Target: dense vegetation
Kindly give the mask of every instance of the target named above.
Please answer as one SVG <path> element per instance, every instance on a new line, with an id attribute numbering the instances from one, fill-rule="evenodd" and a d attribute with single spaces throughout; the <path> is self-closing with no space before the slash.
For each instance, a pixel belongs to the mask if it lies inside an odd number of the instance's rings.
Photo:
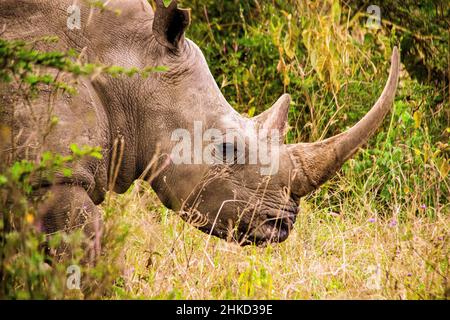
<path id="1" fill-rule="evenodd" d="M 83 269 L 82 290 L 68 290 L 66 285 L 66 266 L 80 263 L 82 252 L 78 251 L 69 260 L 48 266 L 52 259 L 40 245 L 44 236 L 32 228 L 36 199 L 29 201 L 28 177 L 45 169 L 64 169 L 64 164 L 85 156 L 98 156 L 98 150 L 72 146 L 73 156 L 65 158 L 47 153 L 41 162 L 0 163 L 1 297 L 14 298 L 226 298 L 354 298 L 447 299 L 449 294 L 450 162 L 450 145 L 449 31 L 450 11 L 448 1 L 382 1 L 379 5 L 381 9 L 381 29 L 369 28 L 367 8 L 373 2 L 325 0 L 241 1 L 185 0 L 181 6 L 192 8 L 192 23 L 187 34 L 203 50 L 213 75 L 228 101 L 242 114 L 256 115 L 272 104 L 284 92 L 290 93 L 293 99 L 289 117 L 291 128 L 287 142 L 314 141 L 341 132 L 361 118 L 373 104 L 381 92 L 386 81 L 392 47 L 400 46 L 403 67 L 399 89 L 392 113 L 367 147 L 346 164 L 338 175 L 313 194 L 301 201 L 301 210 L 293 234 L 285 243 L 264 248 L 250 247 L 243 248 L 206 236 L 183 222 L 172 212 L 162 207 L 146 182 L 138 182 L 124 195 L 109 194 L 103 207 L 106 224 L 104 255 L 96 266 Z M 0 77 L 3 82 L 24 83 L 18 97 L 32 101 L 34 88 L 39 85 L 51 86 L 57 93 L 71 91 L 70 84 L 61 83 L 50 77 L 34 76 L 34 67 L 44 65 L 65 72 L 86 76 L 94 72 L 127 73 L 127 70 L 73 63 L 73 54 L 41 54 L 20 43 L 0 41 Z M 50 246 L 57 247 L 62 240 L 80 247 L 82 234 L 56 236 Z M 0 137 L 8 137 L 7 128 L 0 126 Z"/>

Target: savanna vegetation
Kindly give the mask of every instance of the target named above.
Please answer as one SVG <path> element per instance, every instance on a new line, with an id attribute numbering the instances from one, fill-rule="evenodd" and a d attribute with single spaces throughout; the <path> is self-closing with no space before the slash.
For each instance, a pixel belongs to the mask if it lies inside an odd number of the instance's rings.
<path id="1" fill-rule="evenodd" d="M 371 142 L 345 165 L 338 175 L 300 203 L 301 208 L 293 233 L 284 243 L 265 247 L 241 247 L 206 235 L 184 222 L 173 212 L 163 207 L 146 181 L 138 181 L 126 194 L 118 195 L 110 192 L 101 207 L 104 216 L 103 253 L 95 266 L 83 265 L 82 232 L 58 233 L 49 238 L 49 251 L 43 245 L 45 237 L 35 226 L 37 204 L 43 199 L 32 196 L 30 181 L 37 175 L 50 175 L 57 170 L 72 174 L 65 165 L 85 157 L 102 157 L 98 149 L 72 145 L 72 156 L 44 153 L 41 158 L 12 163 L 3 158 L 0 167 L 0 298 L 173 299 L 448 299 L 450 294 L 450 144 L 450 92 L 449 81 L 450 9 L 448 1 L 352 1 L 256 0 L 244 1 L 182 0 L 180 6 L 192 8 L 192 23 L 186 34 L 203 50 L 212 73 L 226 98 L 240 113 L 252 116 L 260 113 L 286 91 L 292 96 L 288 142 L 315 141 L 343 131 L 363 116 L 382 92 L 387 76 L 391 51 L 395 44 L 400 48 L 402 59 L 401 81 L 391 114 Z M 0 40 L 0 84 L 13 83 L 19 88 L 10 105 L 0 105 L 0 113 L 17 101 L 26 101 L 31 111 L 40 87 L 45 86 L 55 94 L 76 94 L 71 83 L 62 82 L 58 75 L 66 73 L 90 77 L 100 72 L 129 76 L 141 71 L 141 76 L 165 70 L 127 70 L 113 66 L 87 65 L 80 62 L 75 52 L 45 53 L 34 50 L 34 44 Z M 81 291 L 67 288 L 67 268 L 71 265 L 81 265 Z M 61 262 L 51 253 L 63 243 L 69 243 L 74 250 Z M 373 25 L 371 5 L 378 5 L 381 10 L 380 28 Z M 0 123 L 0 149 L 10 134 L 9 128 Z M 42 137 L 59 120 L 49 115 L 47 128 L 42 129 Z M 44 74 L 35 71 L 44 65 L 54 73 Z M 35 42 L 58 41 L 50 37 Z"/>

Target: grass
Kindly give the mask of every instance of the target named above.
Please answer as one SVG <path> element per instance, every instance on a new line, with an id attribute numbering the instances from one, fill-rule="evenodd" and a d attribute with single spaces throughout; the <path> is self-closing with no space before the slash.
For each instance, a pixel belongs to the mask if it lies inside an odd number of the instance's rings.
<path id="1" fill-rule="evenodd" d="M 138 192 L 134 190 L 125 195 L 113 197 L 115 207 L 127 206 L 120 218 L 122 222 L 129 225 L 130 233 L 124 245 L 122 260 L 122 275 L 114 287 L 110 298 L 193 299 L 447 299 L 449 294 L 447 279 L 449 274 L 449 222 L 448 213 L 435 214 L 432 209 L 418 208 L 415 204 L 403 205 L 392 217 L 384 219 L 367 210 L 373 204 L 369 198 L 355 199 L 351 197 L 339 199 L 341 211 L 337 213 L 306 200 L 301 202 L 301 209 L 293 233 L 285 243 L 263 248 L 251 246 L 243 248 L 216 238 L 210 238 L 182 221 L 178 216 L 161 206 L 153 193 L 141 184 Z M 404 217 L 400 222 L 399 215 Z"/>

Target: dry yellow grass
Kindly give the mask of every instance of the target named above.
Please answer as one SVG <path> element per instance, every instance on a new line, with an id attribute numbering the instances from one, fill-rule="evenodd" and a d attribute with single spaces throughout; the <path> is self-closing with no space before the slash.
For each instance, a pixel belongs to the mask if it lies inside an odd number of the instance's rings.
<path id="1" fill-rule="evenodd" d="M 367 210 L 367 199 L 340 199 L 341 213 L 337 214 L 314 206 L 313 199 L 302 200 L 300 213 L 293 232 L 285 243 L 261 248 L 251 246 L 243 248 L 203 234 L 182 221 L 176 214 L 162 207 L 154 194 L 144 187 L 144 191 L 138 192 L 136 188 L 124 196 L 114 196 L 111 203 L 121 215 L 113 218 L 117 223 L 130 225 L 130 233 L 126 240 L 121 262 L 122 274 L 115 287 L 112 298 L 220 299 L 444 299 L 449 297 L 449 234 L 450 218 L 443 210 L 435 215 L 427 213 L 428 208 L 416 208 L 414 203 L 402 205 L 389 219 L 384 219 Z M 399 222 L 395 217 L 401 214 L 407 217 Z"/>

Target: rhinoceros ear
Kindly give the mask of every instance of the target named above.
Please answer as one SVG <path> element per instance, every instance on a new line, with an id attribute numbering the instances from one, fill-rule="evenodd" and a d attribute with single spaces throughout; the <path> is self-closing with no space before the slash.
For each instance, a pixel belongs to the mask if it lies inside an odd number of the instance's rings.
<path id="1" fill-rule="evenodd" d="M 156 0 L 156 9 L 153 24 L 153 31 L 157 41 L 162 45 L 172 50 L 177 50 L 184 39 L 184 33 L 190 22 L 190 9 L 178 9 L 176 0 L 171 1 L 169 5 L 166 7 L 163 0 Z"/>

